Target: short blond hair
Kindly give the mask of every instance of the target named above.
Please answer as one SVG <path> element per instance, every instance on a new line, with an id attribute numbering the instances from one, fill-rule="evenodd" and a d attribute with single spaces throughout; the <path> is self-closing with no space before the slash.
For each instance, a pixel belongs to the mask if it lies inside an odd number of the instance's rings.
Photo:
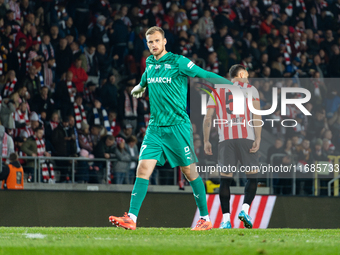
<path id="1" fill-rule="evenodd" d="M 154 27 L 151 27 L 146 31 L 145 36 L 154 34 L 156 32 L 162 33 L 161 34 L 164 39 L 164 30 L 160 27 L 156 26 L 152 26 Z"/>

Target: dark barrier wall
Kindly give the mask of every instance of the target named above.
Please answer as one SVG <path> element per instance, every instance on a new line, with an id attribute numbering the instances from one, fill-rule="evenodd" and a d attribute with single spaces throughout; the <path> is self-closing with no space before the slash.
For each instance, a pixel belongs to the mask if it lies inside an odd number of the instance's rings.
<path id="1" fill-rule="evenodd" d="M 121 216 L 129 209 L 130 193 L 114 192 L 97 192 L 57 191 L 0 191 L 0 226 L 46 226 L 103 227 L 111 226 L 108 220 L 109 215 Z M 138 219 L 138 226 L 159 227 L 190 227 L 196 210 L 196 206 L 194 198 L 192 194 L 177 194 L 149 193 L 146 197 L 141 209 Z"/>
<path id="2" fill-rule="evenodd" d="M 340 228 L 340 197 L 277 197 L 268 228 L 272 228 Z"/>
<path id="3" fill-rule="evenodd" d="M 120 192 L 53 191 L 0 191 L 0 226 L 44 226 L 107 227 L 111 225 L 108 221 L 109 214 L 119 216 L 129 209 L 130 193 Z M 340 228 L 340 198 L 316 197 L 277 197 L 276 201 L 269 224 L 269 228 Z M 196 210 L 195 202 L 192 194 L 188 194 L 174 193 L 170 194 L 162 193 L 148 193 L 142 206 L 140 214 L 138 218 L 138 226 L 153 227 L 190 227 Z"/>

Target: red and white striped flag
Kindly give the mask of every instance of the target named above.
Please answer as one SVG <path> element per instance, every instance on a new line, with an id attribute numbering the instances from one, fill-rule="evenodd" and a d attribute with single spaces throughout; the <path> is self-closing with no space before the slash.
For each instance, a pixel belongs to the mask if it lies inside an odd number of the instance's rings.
<path id="1" fill-rule="evenodd" d="M 249 212 L 250 217 L 252 218 L 253 228 L 260 228 L 264 229 L 267 228 L 269 223 L 276 199 L 276 196 L 260 195 L 256 195 L 250 207 Z M 222 221 L 223 216 L 220 203 L 220 199 L 218 194 L 211 194 L 207 196 L 207 201 L 208 209 L 213 228 L 219 228 Z M 244 195 L 231 195 L 230 200 L 230 205 L 231 213 L 230 218 L 231 224 L 233 228 L 244 228 L 242 222 L 238 219 L 238 215 L 241 210 L 244 198 Z M 199 211 L 197 208 L 192 224 L 192 228 L 195 226 L 200 216 Z"/>

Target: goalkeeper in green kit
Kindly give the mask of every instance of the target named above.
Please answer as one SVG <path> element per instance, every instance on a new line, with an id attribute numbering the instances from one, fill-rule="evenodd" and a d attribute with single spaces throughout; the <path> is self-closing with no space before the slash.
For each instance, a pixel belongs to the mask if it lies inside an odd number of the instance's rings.
<path id="1" fill-rule="evenodd" d="M 139 161 L 136 176 L 137 176 L 131 196 L 129 213 L 125 213 L 123 217 L 110 216 L 109 219 L 112 224 L 123 228 L 132 230 L 136 229 L 136 222 L 139 211 L 147 192 L 150 177 L 156 165 L 163 165 L 167 159 L 171 167 L 180 166 L 181 170 L 192 187 L 196 203 L 200 212 L 200 219 L 192 230 L 208 230 L 212 228 L 207 207 L 205 187 L 202 179 L 195 170 L 195 162 L 198 161 L 193 149 L 191 122 L 186 111 L 187 99 L 187 76 L 203 78 L 216 81 L 213 83 L 232 84 L 229 80 L 200 68 L 184 56 L 174 54 L 165 50 L 166 40 L 164 36 L 164 31 L 159 27 L 154 26 L 148 29 L 146 33 L 146 38 L 148 47 L 152 55 L 147 58 L 146 63 L 146 68 L 138 85 L 133 88 L 132 95 L 137 98 L 141 97 L 148 85 L 149 91 L 151 118 L 140 150 Z"/>

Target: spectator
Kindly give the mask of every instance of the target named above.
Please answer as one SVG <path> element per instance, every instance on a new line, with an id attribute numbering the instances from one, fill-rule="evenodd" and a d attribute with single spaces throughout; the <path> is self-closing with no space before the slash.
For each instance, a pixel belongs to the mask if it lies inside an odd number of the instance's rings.
<path id="1" fill-rule="evenodd" d="M 7 9 L 5 4 L 4 1 L 0 1 L 0 17 L 3 17 L 1 18 L 5 17 Z"/>
<path id="2" fill-rule="evenodd" d="M 81 122 L 81 129 L 78 129 L 79 139 L 79 143 L 80 149 L 88 151 L 88 153 L 92 153 L 93 151 L 93 144 L 92 139 L 89 132 L 89 126 L 85 121 Z"/>
<path id="3" fill-rule="evenodd" d="M 234 44 L 233 40 L 230 36 L 226 36 L 224 40 L 224 45 L 219 47 L 216 52 L 222 64 L 224 63 L 224 70 L 229 70 L 231 66 L 237 63 L 239 63 L 240 59 L 240 56 L 237 50 L 233 45 Z"/>
<path id="4" fill-rule="evenodd" d="M 49 91 L 47 87 L 42 87 L 40 90 L 40 95 L 36 95 L 33 99 L 32 103 L 31 104 L 31 110 L 36 112 L 36 113 L 40 115 L 44 112 L 46 113 L 46 118 L 50 120 L 51 116 L 55 109 L 53 100 L 49 95 Z"/>
<path id="5" fill-rule="evenodd" d="M 23 26 L 22 28 L 17 34 L 15 38 L 15 40 L 14 47 L 18 47 L 20 42 L 22 39 L 26 42 L 26 46 L 25 50 L 28 50 L 32 45 L 32 37 L 30 33 L 31 27 L 31 23 L 27 21 L 26 21 Z"/>
<path id="6" fill-rule="evenodd" d="M 77 183 L 90 183 L 93 181 L 91 180 L 90 179 L 90 170 L 93 170 L 92 166 L 91 168 L 89 162 L 90 161 L 83 160 L 81 159 L 86 159 L 95 157 L 93 155 L 88 153 L 89 152 L 85 150 L 81 150 L 80 153 L 79 160 L 77 160 L 77 164 L 75 176 L 75 179 Z"/>
<path id="7" fill-rule="evenodd" d="M 111 62 L 110 58 L 106 52 L 106 48 L 105 48 L 104 44 L 99 44 L 97 47 L 97 51 L 96 56 L 98 60 L 98 64 L 100 75 L 99 80 L 99 84 L 101 84 L 101 81 L 107 78 L 107 76 L 108 76 L 111 64 Z"/>
<path id="8" fill-rule="evenodd" d="M 137 124 L 137 128 L 140 129 L 140 127 L 146 127 L 149 125 L 150 117 L 151 117 L 150 112 L 150 106 L 149 101 L 144 95 L 139 99 L 138 103 L 137 114 L 138 112 Z"/>
<path id="9" fill-rule="evenodd" d="M 117 55 L 118 55 L 118 66 L 120 67 L 124 62 L 124 57 L 126 53 L 126 48 L 129 36 L 129 32 L 128 27 L 124 22 L 122 18 L 123 18 L 120 14 L 118 15 L 116 14 L 114 19 L 114 23 L 112 28 L 114 32 L 110 34 L 110 43 L 113 47 L 112 54 L 112 56 Z"/>
<path id="10" fill-rule="evenodd" d="M 85 98 L 86 107 L 92 109 L 94 105 L 94 101 L 96 97 L 99 97 L 98 93 L 97 84 L 94 83 L 90 81 L 90 82 L 87 83 L 84 89 L 84 100 Z"/>
<path id="11" fill-rule="evenodd" d="M 77 129 L 81 129 L 81 123 L 84 122 L 87 124 L 87 117 L 82 103 L 83 101 L 82 96 L 79 94 L 78 94 L 75 99 L 75 102 L 73 106 L 74 108 L 74 116 L 76 121 L 76 125 Z"/>
<path id="12" fill-rule="evenodd" d="M 85 69 L 87 73 L 88 77 L 88 81 L 92 81 L 93 83 L 98 84 L 99 80 L 99 64 L 98 59 L 96 53 L 96 47 L 93 45 L 88 45 L 88 47 L 84 50 L 86 58 L 86 64 L 87 68 Z"/>
<path id="13" fill-rule="evenodd" d="M 5 82 L 6 82 L 5 86 L 3 88 L 2 93 L 1 93 L 3 98 L 6 98 L 10 96 L 14 91 L 17 81 L 16 77 L 16 73 L 12 70 L 10 70 L 7 74 L 5 78 Z"/>
<path id="14" fill-rule="evenodd" d="M 9 159 L 10 163 L 7 165 L 3 165 L 2 168 L 2 172 L 0 172 L 0 180 L 2 180 L 2 189 L 23 189 L 24 187 L 24 172 L 22 167 L 19 161 L 18 160 L 18 155 L 15 153 L 11 153 L 9 157 Z"/>
<path id="15" fill-rule="evenodd" d="M 84 51 L 87 46 L 86 41 L 86 36 L 84 34 L 80 34 L 79 37 L 79 41 L 78 39 L 79 46 L 82 52 L 82 53 L 86 53 Z"/>
<path id="16" fill-rule="evenodd" d="M 110 73 L 109 77 L 106 83 L 101 87 L 100 92 L 100 97 L 102 100 L 103 106 L 105 109 L 112 110 L 117 110 L 118 97 L 117 94 L 118 94 L 116 84 L 116 79 L 114 74 L 112 73 Z"/>
<path id="17" fill-rule="evenodd" d="M 5 21 L 6 24 L 12 27 L 12 32 L 13 34 L 17 33 L 20 29 L 20 27 L 19 23 L 15 20 L 14 15 L 14 11 L 10 9 L 9 8 L 6 12 L 6 16 Z"/>
<path id="18" fill-rule="evenodd" d="M 126 124 L 123 129 L 118 135 L 118 137 L 120 137 L 124 139 L 125 141 L 131 137 L 133 130 L 133 128 L 131 124 Z"/>
<path id="19" fill-rule="evenodd" d="M 332 48 L 332 57 L 330 58 L 329 65 L 329 75 L 332 77 L 340 77 L 340 55 L 339 46 L 337 45 L 333 45 Z"/>
<path id="20" fill-rule="evenodd" d="M 77 57 L 74 62 L 69 69 L 73 74 L 72 82 L 75 84 L 76 88 L 78 93 L 83 93 L 84 89 L 84 85 L 88 78 L 88 76 L 85 71 L 81 66 L 82 65 L 82 61 L 81 58 Z"/>
<path id="21" fill-rule="evenodd" d="M 210 10 L 206 9 L 204 12 L 203 17 L 201 17 L 198 21 L 199 29 L 198 27 L 198 32 L 201 40 L 205 40 L 207 38 L 211 37 L 211 35 L 215 33 L 214 24 L 214 23 L 211 17 L 211 13 Z"/>
<path id="22" fill-rule="evenodd" d="M 190 27 L 190 25 L 188 19 L 186 15 L 186 11 L 183 9 L 179 8 L 177 12 L 175 14 L 175 19 L 174 17 L 175 23 L 175 32 L 181 31 L 182 30 L 187 31 Z M 212 25 L 213 27 L 213 22 Z M 213 34 L 213 31 L 212 32 Z"/>
<path id="23" fill-rule="evenodd" d="M 68 117 L 64 117 L 62 121 L 59 124 L 53 131 L 52 139 L 52 143 L 55 149 L 55 152 L 56 156 L 69 156 L 74 155 L 77 153 L 76 148 L 75 138 L 74 134 L 74 130 L 69 128 L 69 121 Z"/>
<path id="24" fill-rule="evenodd" d="M 76 27 L 74 26 L 72 17 L 68 17 L 67 21 L 65 22 L 65 26 L 62 30 L 63 34 L 66 36 L 71 35 L 73 36 L 75 41 L 79 40 L 78 39 L 78 31 Z"/>
<path id="25" fill-rule="evenodd" d="M 113 169 L 114 173 L 115 184 L 124 184 L 124 182 L 129 185 L 129 170 L 131 162 L 131 156 L 126 146 L 124 138 L 118 137 L 116 139 L 117 146 L 115 149 L 115 154 L 118 160 L 115 164 Z"/>
<path id="26" fill-rule="evenodd" d="M 73 130 L 69 129 L 69 121 L 68 117 L 64 117 L 61 123 L 53 130 L 51 142 L 55 150 L 55 156 L 68 157 L 76 156 L 77 150 L 75 139 L 75 135 Z M 60 160 L 55 162 L 56 163 L 60 172 L 60 182 L 69 182 L 72 174 L 69 168 L 71 166 L 69 161 Z"/>
<path id="27" fill-rule="evenodd" d="M 108 32 L 108 30 L 112 29 L 108 26 L 106 26 L 106 19 L 103 15 L 99 15 L 101 16 L 98 16 L 96 25 L 94 27 L 92 33 L 93 42 L 96 46 L 100 44 L 106 45 L 105 46 L 107 49 L 109 44 L 110 39 L 109 38 L 109 34 L 111 31 Z"/>
<path id="28" fill-rule="evenodd" d="M 77 58 L 81 59 L 81 68 L 85 70 L 87 70 L 88 66 L 87 65 L 87 60 L 85 54 L 80 50 L 79 43 L 75 41 L 73 41 L 70 45 L 71 51 L 72 49 L 73 56 L 73 60 L 74 62 Z"/>
<path id="29" fill-rule="evenodd" d="M 51 157 L 51 154 L 46 151 L 45 142 L 43 138 L 44 134 L 44 129 L 41 127 L 39 127 L 34 130 L 34 135 L 29 137 L 23 144 L 21 148 L 24 153 L 29 156 L 36 157 Z M 41 171 L 42 181 L 46 183 L 48 182 L 53 183 L 55 179 L 53 165 L 49 160 L 46 160 L 40 159 L 39 162 L 41 165 Z M 35 163 L 33 159 L 31 160 L 27 160 L 27 162 L 26 166 L 30 169 L 29 171 L 32 175 L 33 176 L 34 175 L 34 171 Z"/>
<path id="30" fill-rule="evenodd" d="M 24 139 L 24 140 L 29 137 L 33 135 L 34 135 L 34 130 L 37 128 L 42 126 L 40 122 L 39 123 L 39 118 L 36 112 L 31 112 L 30 119 L 30 125 L 28 125 L 24 128 L 26 129 L 21 130 L 20 137 L 23 137 Z"/>
<path id="31" fill-rule="evenodd" d="M 59 31 L 59 27 L 55 25 L 54 25 L 52 26 L 51 26 L 50 30 L 50 34 L 51 44 L 53 48 L 53 49 L 57 50 L 59 47 L 59 42 L 61 37 L 60 36 Z"/>
<path id="32" fill-rule="evenodd" d="M 262 22 L 260 26 L 260 36 L 265 35 L 266 35 L 270 34 L 273 28 L 275 28 L 276 27 L 272 24 L 273 20 L 273 16 L 272 14 L 268 14 L 265 20 L 263 21 Z"/>
<path id="33" fill-rule="evenodd" d="M 73 113 L 74 109 L 75 98 L 77 90 L 77 89 L 74 82 L 73 81 L 73 74 L 71 71 L 67 71 L 65 80 L 60 81 L 56 89 L 55 93 L 55 97 L 61 112 L 61 116 L 67 116 Z"/>
<path id="34" fill-rule="evenodd" d="M 54 93 L 55 85 L 54 81 L 55 79 L 55 67 L 54 69 L 55 63 L 55 59 L 52 57 L 50 57 L 43 65 L 43 69 L 44 85 L 53 93 Z"/>
<path id="35" fill-rule="evenodd" d="M 217 33 L 213 34 L 212 37 L 214 44 L 214 49 L 218 49 L 222 44 L 223 46 L 223 42 L 225 42 L 226 37 L 228 34 L 228 27 L 226 26 L 224 26 L 220 28 Z"/>
<path id="36" fill-rule="evenodd" d="M 323 78 L 327 76 L 327 70 L 325 65 L 321 63 L 321 59 L 319 55 L 318 54 L 314 56 L 314 62 L 311 67 L 311 73 L 318 72 L 319 72 L 320 78 L 322 82 L 323 80 Z"/>
<path id="37" fill-rule="evenodd" d="M 131 162 L 129 166 L 128 175 L 128 184 L 134 184 L 135 179 L 136 175 L 136 171 L 139 157 L 139 151 L 138 153 L 137 143 L 138 141 L 136 137 L 135 136 L 131 136 L 131 137 L 127 139 L 126 143 L 131 159 L 130 157 Z"/>
<path id="38" fill-rule="evenodd" d="M 103 137 L 94 148 L 94 154 L 95 158 L 110 159 L 114 159 L 116 158 L 115 139 L 113 136 L 109 135 Z M 99 167 L 100 171 L 98 174 L 99 175 L 99 179 L 97 180 L 101 180 L 104 174 L 103 169 L 105 166 L 105 160 L 104 162 L 100 161 L 95 161 L 95 165 Z"/>
<path id="39" fill-rule="evenodd" d="M 16 74 L 19 79 L 19 81 L 22 81 L 22 77 L 24 77 L 26 73 L 27 67 L 27 59 L 28 57 L 25 51 L 26 49 L 26 44 L 23 40 L 22 42 L 20 42 L 17 48 L 10 54 L 9 55 L 9 62 L 8 67 L 9 65 L 9 70 L 14 70 Z"/>
<path id="40" fill-rule="evenodd" d="M 306 139 L 304 139 L 301 144 L 297 149 L 298 156 L 298 160 L 301 164 L 306 165 L 304 164 L 309 164 L 313 162 L 312 151 L 310 147 L 310 141 Z"/>
<path id="41" fill-rule="evenodd" d="M 12 137 L 8 135 L 5 131 L 5 127 L 2 125 L 0 125 L 0 144 L 1 156 L 3 157 L 7 157 L 12 153 L 15 151 L 14 148 L 14 143 Z"/>
<path id="42" fill-rule="evenodd" d="M 310 14 L 307 15 L 305 21 L 306 29 L 312 29 L 312 30 L 315 34 L 320 29 L 322 25 L 321 26 L 321 21 L 320 17 L 317 13 L 316 8 L 313 6 L 312 6 L 309 11 L 310 11 Z"/>
<path id="43" fill-rule="evenodd" d="M 267 163 L 269 164 L 273 164 L 278 165 L 276 164 L 280 161 L 278 157 L 274 157 L 273 160 L 273 162 L 271 162 L 272 158 L 272 155 L 276 154 L 280 154 L 285 152 L 284 151 L 282 139 L 278 139 L 280 138 L 276 139 L 275 144 L 268 149 L 267 156 Z"/>
<path id="44" fill-rule="evenodd" d="M 60 123 L 59 116 L 58 112 L 53 112 L 55 113 L 52 113 L 50 121 L 46 123 L 45 128 L 45 138 L 47 141 L 51 141 L 52 139 L 53 130 L 58 127 L 59 123 Z"/>
<path id="45" fill-rule="evenodd" d="M 102 129 L 101 126 L 97 125 L 91 126 L 91 130 L 90 128 L 91 133 L 90 134 L 93 145 L 94 148 L 99 142 L 101 138 L 101 135 L 100 134 Z"/>
<path id="46" fill-rule="evenodd" d="M 331 153 L 335 153 L 334 152 L 336 149 L 333 143 L 332 142 L 332 136 L 333 138 L 332 132 L 331 130 L 327 130 L 323 133 L 323 137 L 321 138 L 326 139 L 327 139 L 329 143 L 329 150 Z"/>
<path id="47" fill-rule="evenodd" d="M 327 118 L 331 118 L 338 109 L 340 105 L 340 98 L 338 95 L 337 89 L 335 88 L 333 88 L 328 95 L 327 99 L 325 99 L 325 106 L 326 114 Z"/>
<path id="48" fill-rule="evenodd" d="M 317 161 L 328 161 L 328 155 L 326 151 L 322 148 L 323 143 L 322 139 L 318 138 L 315 143 L 313 153 L 313 158 Z"/>
<path id="49" fill-rule="evenodd" d="M 11 97 L 2 100 L 1 108 L 0 113 L 0 117 L 1 123 L 5 128 L 10 129 L 10 130 L 15 128 L 14 114 L 16 110 L 19 105 L 19 96 L 17 92 L 14 93 L 9 96 Z"/>
<path id="50" fill-rule="evenodd" d="M 101 99 L 97 98 L 94 101 L 94 106 L 92 110 L 88 115 L 89 124 L 92 125 L 99 125 L 104 126 L 107 131 L 109 132 L 111 129 L 109 122 L 108 117 L 107 111 L 102 107 Z"/>
<path id="51" fill-rule="evenodd" d="M 135 129 L 137 125 L 137 111 L 138 103 L 137 99 L 131 96 L 131 91 L 133 87 L 136 83 L 136 78 L 132 76 L 128 78 L 126 86 L 125 85 L 125 90 L 121 93 L 119 98 L 118 99 L 118 107 L 119 111 L 118 114 L 120 121 L 126 123 L 130 123 L 133 127 Z"/>
<path id="52" fill-rule="evenodd" d="M 43 37 L 42 43 L 40 49 L 43 53 L 46 61 L 47 60 L 50 58 L 54 58 L 55 56 L 54 48 L 50 42 L 50 36 L 47 34 L 46 33 Z"/>
<path id="53" fill-rule="evenodd" d="M 25 102 L 21 102 L 15 112 L 14 118 L 15 122 L 15 128 L 14 132 L 13 137 L 17 137 L 20 136 L 21 130 L 24 130 L 26 126 L 29 126 L 30 124 L 29 116 L 28 112 L 27 107 L 28 104 Z"/>
<path id="54" fill-rule="evenodd" d="M 36 64 L 29 67 L 28 73 L 25 77 L 22 84 L 23 84 L 23 86 L 27 88 L 27 92 L 28 92 L 30 98 L 32 99 L 38 95 L 40 95 L 39 94 L 41 87 L 40 81 L 38 76 L 37 75 L 37 74 L 36 66 L 40 65 L 38 63 L 40 62 L 35 62 Z M 29 102 L 31 101 L 30 99 Z"/>
<path id="55" fill-rule="evenodd" d="M 60 76 L 62 79 L 65 78 L 67 70 L 68 70 L 72 63 L 73 59 L 73 57 L 72 52 L 70 48 L 67 44 L 67 42 L 66 38 L 60 38 L 59 42 L 59 46 L 56 51 L 56 75 L 58 78 L 58 80 Z"/>
<path id="56" fill-rule="evenodd" d="M 213 39 L 210 37 L 209 37 L 205 39 L 205 43 L 201 45 L 201 48 L 199 54 L 205 61 L 208 59 L 209 54 L 215 51 L 214 47 L 213 46 Z"/>

